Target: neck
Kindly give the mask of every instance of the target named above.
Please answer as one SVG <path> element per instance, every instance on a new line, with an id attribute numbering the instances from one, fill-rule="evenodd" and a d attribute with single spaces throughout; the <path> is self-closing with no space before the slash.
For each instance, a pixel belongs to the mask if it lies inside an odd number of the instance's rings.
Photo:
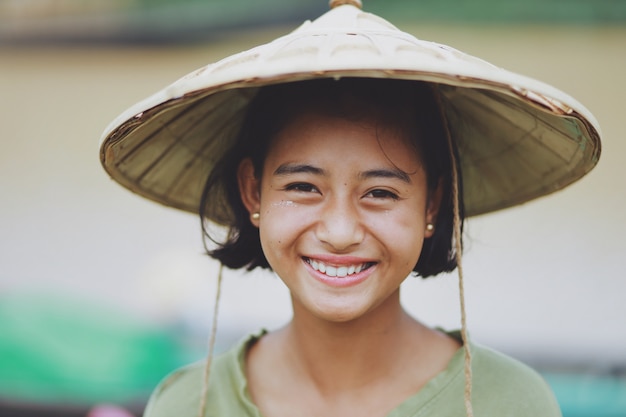
<path id="1" fill-rule="evenodd" d="M 400 306 L 399 293 L 389 298 L 384 305 L 378 306 L 375 310 L 348 322 L 331 322 L 312 316 L 294 305 L 294 319 L 283 331 L 284 340 L 290 347 L 289 359 L 296 370 L 309 378 L 322 391 L 327 390 L 331 392 L 340 389 L 363 386 L 399 370 L 409 354 L 414 356 L 416 343 L 425 332 L 425 328 L 409 316 Z"/>

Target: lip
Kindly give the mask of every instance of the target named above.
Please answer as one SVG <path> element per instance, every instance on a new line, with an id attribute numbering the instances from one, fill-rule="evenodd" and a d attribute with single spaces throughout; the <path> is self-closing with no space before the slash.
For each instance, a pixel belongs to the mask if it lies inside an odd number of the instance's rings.
<path id="1" fill-rule="evenodd" d="M 351 256 L 344 256 L 323 255 L 319 256 L 306 256 L 301 259 L 310 274 L 318 281 L 328 286 L 340 288 L 357 285 L 366 280 L 372 273 L 376 267 L 376 263 L 369 259 Z M 371 266 L 357 273 L 341 277 L 331 277 L 314 269 L 306 259 L 317 260 L 329 265 L 338 266 L 343 266 L 370 263 L 374 263 Z"/>

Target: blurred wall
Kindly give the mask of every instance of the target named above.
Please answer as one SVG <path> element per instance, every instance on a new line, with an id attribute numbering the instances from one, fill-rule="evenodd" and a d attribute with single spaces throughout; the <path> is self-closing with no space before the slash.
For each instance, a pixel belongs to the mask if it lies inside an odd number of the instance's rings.
<path id="1" fill-rule="evenodd" d="M 251 47 L 286 31 L 243 33 L 229 42 L 172 48 L 60 48 L 0 48 L 0 116 L 1 120 L 0 183 L 0 294 L 35 293 L 78 298 L 94 304 L 105 304 L 139 319 L 161 324 L 182 323 L 192 329 L 207 329 L 215 283 L 215 265 L 203 256 L 198 219 L 145 201 L 110 181 L 99 165 L 98 142 L 103 129 L 120 111 L 196 68 L 244 48 Z M 626 222 L 624 218 L 626 166 L 621 159 L 626 152 L 621 126 L 626 84 L 625 28 L 564 26 L 398 26 L 419 37 L 444 43 L 559 87 L 586 105 L 599 119 L 603 132 L 603 153 L 597 169 L 569 189 L 524 206 L 469 221 L 465 266 L 469 323 L 474 339 L 531 360 L 558 360 L 605 363 L 626 363 L 626 302 L 626 282 L 621 261 L 626 251 Z M 290 318 L 288 295 L 277 278 L 257 273 L 245 278 L 228 271 L 222 299 L 221 327 L 241 333 L 263 326 L 276 327 Z M 402 297 L 408 309 L 428 323 L 454 329 L 459 322 L 455 275 L 426 281 L 408 280 Z"/>

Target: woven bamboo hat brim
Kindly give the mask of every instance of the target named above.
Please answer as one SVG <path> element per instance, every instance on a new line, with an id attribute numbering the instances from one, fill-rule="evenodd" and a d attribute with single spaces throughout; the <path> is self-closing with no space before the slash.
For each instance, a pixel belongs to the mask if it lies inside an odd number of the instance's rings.
<path id="1" fill-rule="evenodd" d="M 580 178 L 595 166 L 600 154 L 600 129 L 593 115 L 576 100 L 551 86 L 505 70 L 446 46 L 421 40 L 401 31 L 378 16 L 364 12 L 353 4 L 342 4 L 333 8 L 313 22 L 306 22 L 292 33 L 266 44 L 229 57 L 195 71 L 124 112 L 105 130 L 100 152 L 101 162 L 111 177 L 134 192 L 165 205 L 197 213 L 205 181 L 215 164 L 234 143 L 248 105 L 260 87 L 272 84 L 319 78 L 363 77 L 417 80 L 434 83 L 439 91 L 451 134 L 458 148 L 462 175 L 464 203 L 467 217 L 517 205 L 560 189 Z M 208 218 L 219 224 L 229 224 L 232 216 L 221 191 L 217 190 L 209 199 Z"/>

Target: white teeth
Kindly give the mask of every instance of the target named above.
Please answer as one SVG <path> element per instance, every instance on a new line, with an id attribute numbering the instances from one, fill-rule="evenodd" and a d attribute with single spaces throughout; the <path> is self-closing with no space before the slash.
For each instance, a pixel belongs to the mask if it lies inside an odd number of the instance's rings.
<path id="1" fill-rule="evenodd" d="M 324 264 L 324 263 L 312 259 L 308 259 L 308 262 L 314 270 L 318 271 L 325 274 L 330 277 L 345 277 L 353 274 L 358 273 L 365 269 L 365 264 L 352 265 L 348 266 L 340 266 L 338 267 Z"/>

